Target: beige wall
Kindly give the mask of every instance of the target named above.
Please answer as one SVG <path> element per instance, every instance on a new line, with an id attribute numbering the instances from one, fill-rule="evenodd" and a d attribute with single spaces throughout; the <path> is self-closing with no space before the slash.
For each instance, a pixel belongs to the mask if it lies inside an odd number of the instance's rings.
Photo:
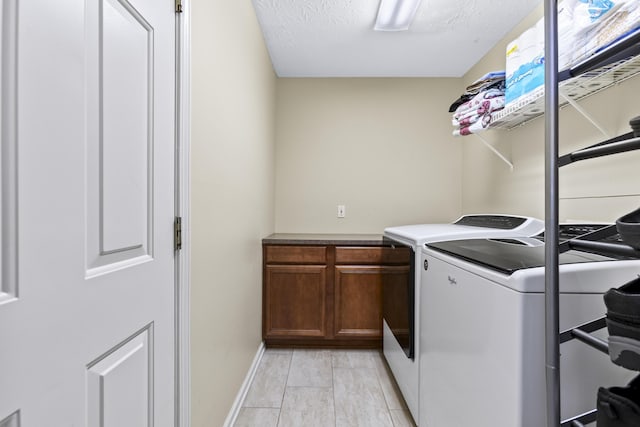
<path id="1" fill-rule="evenodd" d="M 495 130 L 485 132 L 482 136 L 511 158 L 515 168 L 513 173 L 474 136 L 464 137 L 463 164 L 463 212 L 506 212 L 544 217 L 544 118 L 539 118 L 511 131 Z M 611 221 L 640 205 L 640 175 L 638 168 L 640 152 L 617 155 L 607 158 L 579 162 L 560 169 L 560 220 L 588 220 Z M 640 114 L 640 110 L 636 94 L 640 93 L 640 78 L 636 77 L 579 102 L 613 137 L 630 131 L 628 124 L 629 119 Z M 601 133 L 572 107 L 566 107 L 560 111 L 560 153 L 563 154 L 607 139 Z M 463 77 L 466 85 L 489 70 L 503 69 L 506 44 L 535 22 L 542 14 L 541 7 L 512 32 L 472 69 Z"/>
<path id="2" fill-rule="evenodd" d="M 219 427 L 223 424 L 261 342 L 261 238 L 273 232 L 275 106 L 275 77 L 250 0 L 192 1 L 192 193 L 191 197 L 192 229 L 192 295 L 192 426 L 197 427 Z"/>
<path id="3" fill-rule="evenodd" d="M 413 223 L 454 220 L 461 212 L 461 141 L 452 137 L 448 107 L 462 88 L 460 79 L 362 79 L 279 79 L 277 84 L 276 213 L 276 232 L 314 232 L 381 233 L 385 226 Z M 346 204 L 346 218 L 338 219 L 335 212 L 338 204 Z"/>

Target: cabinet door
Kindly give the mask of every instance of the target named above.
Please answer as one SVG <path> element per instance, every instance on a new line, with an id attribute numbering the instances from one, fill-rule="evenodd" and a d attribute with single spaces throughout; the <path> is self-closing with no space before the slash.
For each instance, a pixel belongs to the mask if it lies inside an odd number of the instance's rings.
<path id="1" fill-rule="evenodd" d="M 370 266 L 335 266 L 334 318 L 334 333 L 336 337 L 367 338 L 378 339 L 382 337 L 382 275 L 391 273 L 396 268 L 392 267 Z"/>
<path id="2" fill-rule="evenodd" d="M 326 275 L 326 266 L 292 265 L 267 265 L 265 271 L 264 306 L 263 310 L 264 316 L 264 338 L 277 337 L 325 337 Z"/>

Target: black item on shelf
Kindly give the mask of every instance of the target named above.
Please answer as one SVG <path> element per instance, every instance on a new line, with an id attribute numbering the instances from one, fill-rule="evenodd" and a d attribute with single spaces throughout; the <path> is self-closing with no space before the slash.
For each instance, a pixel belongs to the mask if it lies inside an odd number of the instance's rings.
<path id="1" fill-rule="evenodd" d="M 455 101 L 451 105 L 448 111 L 451 113 L 455 112 L 460 106 L 470 100 L 481 91 L 485 91 L 490 89 L 494 89 L 505 90 L 506 86 L 504 77 L 499 78 L 487 79 L 483 85 L 474 85 L 477 87 L 470 89 L 474 86 L 467 87 L 467 91 L 463 94 Z"/>
<path id="2" fill-rule="evenodd" d="M 611 360 L 618 365 L 633 370 L 640 371 L 640 340 L 629 338 L 622 336 L 610 336 L 608 342 L 608 349 Z"/>
<path id="3" fill-rule="evenodd" d="M 455 101 L 450 106 L 448 111 L 451 113 L 455 112 L 458 107 L 473 98 L 474 95 L 468 94 L 463 94 Z"/>
<path id="4" fill-rule="evenodd" d="M 597 427 L 636 427 L 640 426 L 640 376 L 638 376 L 626 387 L 599 388 L 597 399 Z"/>
<path id="5" fill-rule="evenodd" d="M 607 320 L 612 320 L 631 325 L 638 325 L 637 335 L 627 337 L 636 339 L 640 339 L 640 276 L 617 288 L 613 288 L 607 291 L 604 295 L 604 300 L 607 310 Z M 618 335 L 616 330 L 609 329 L 609 335 Z"/>
<path id="6" fill-rule="evenodd" d="M 611 289 L 604 294 L 604 300 L 607 310 L 607 326 L 609 334 L 609 354 L 612 361 L 616 364 L 628 369 L 640 371 L 640 278 L 636 278 L 618 288 Z"/>
<path id="7" fill-rule="evenodd" d="M 640 137 L 640 116 L 636 116 L 638 117 L 632 118 L 629 122 L 629 123 L 633 131 L 634 137 Z"/>
<path id="8" fill-rule="evenodd" d="M 638 250 L 640 247 L 640 208 L 628 214 L 623 216 L 616 221 L 616 226 L 619 234 L 624 242 Z"/>

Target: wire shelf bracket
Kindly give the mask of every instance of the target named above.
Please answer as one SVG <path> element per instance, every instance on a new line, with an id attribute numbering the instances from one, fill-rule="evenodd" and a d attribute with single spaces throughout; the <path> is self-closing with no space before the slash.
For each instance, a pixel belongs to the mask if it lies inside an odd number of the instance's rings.
<path id="1" fill-rule="evenodd" d="M 513 172 L 514 168 L 513 164 L 510 160 L 479 134 L 474 134 L 483 144 L 497 156 L 506 164 L 509 166 L 511 172 Z"/>
<path id="2" fill-rule="evenodd" d="M 563 89 L 559 89 L 559 95 L 595 127 L 602 133 L 605 138 L 611 138 L 611 135 L 605 130 L 603 126 L 601 126 L 597 120 L 592 116 L 570 96 L 565 93 Z"/>

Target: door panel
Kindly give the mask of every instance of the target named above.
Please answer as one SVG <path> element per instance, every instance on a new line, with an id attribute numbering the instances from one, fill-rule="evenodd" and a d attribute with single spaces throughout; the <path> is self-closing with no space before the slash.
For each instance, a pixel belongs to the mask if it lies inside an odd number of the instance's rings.
<path id="1" fill-rule="evenodd" d="M 152 350 L 149 346 L 151 326 L 119 346 L 88 366 L 87 379 L 88 427 L 143 427 L 152 425 L 153 408 L 151 384 L 153 359 Z"/>
<path id="2" fill-rule="evenodd" d="M 105 426 L 150 425 L 168 427 L 175 425 L 175 276 L 173 242 L 175 182 L 175 17 L 173 0 L 3 0 L 1 11 L 1 148 L 0 152 L 2 293 L 0 297 L 0 415 L 0 427 L 82 426 L 96 424 L 89 406 L 102 405 Z"/>
<path id="3" fill-rule="evenodd" d="M 15 412 L 8 417 L 3 420 L 0 420 L 0 427 L 20 427 L 20 425 L 19 412 Z"/>
<path id="4" fill-rule="evenodd" d="M 16 172 L 16 89 L 17 69 L 16 65 L 17 53 L 17 0 L 3 0 L 0 10 L 1 33 L 0 58 L 0 171 L 0 229 L 0 304 L 16 297 L 17 293 L 16 263 L 17 259 L 16 234 L 17 183 Z"/>
<path id="5" fill-rule="evenodd" d="M 124 265 L 133 265 L 148 261 L 152 255 L 153 197 L 154 110 L 153 106 L 154 84 L 154 30 L 141 13 L 125 0 L 98 0 L 87 6 L 87 67 L 88 73 L 87 96 L 88 142 L 88 226 L 88 277 L 119 269 Z"/>
<path id="6" fill-rule="evenodd" d="M 100 33 L 101 73 L 99 106 L 90 106 L 101 109 L 100 161 L 101 179 L 101 254 L 107 254 L 141 247 L 147 243 L 149 192 L 150 159 L 149 154 L 153 152 L 153 140 L 150 132 L 153 119 L 152 108 L 153 68 L 153 32 L 148 23 L 126 1 L 104 0 L 102 4 L 102 18 L 99 23 Z"/>

